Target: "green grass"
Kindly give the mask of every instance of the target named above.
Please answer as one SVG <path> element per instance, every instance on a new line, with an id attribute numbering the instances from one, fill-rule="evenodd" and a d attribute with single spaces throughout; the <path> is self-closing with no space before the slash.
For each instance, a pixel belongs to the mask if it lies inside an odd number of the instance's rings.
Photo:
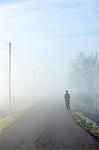
<path id="1" fill-rule="evenodd" d="M 73 111 L 72 114 L 74 118 L 75 118 L 78 123 L 79 125 L 80 123 L 80 127 L 81 126 L 94 136 L 98 138 L 99 138 L 99 126 L 97 126 L 97 124 L 91 119 L 84 115 L 84 113 L 79 111 Z"/>

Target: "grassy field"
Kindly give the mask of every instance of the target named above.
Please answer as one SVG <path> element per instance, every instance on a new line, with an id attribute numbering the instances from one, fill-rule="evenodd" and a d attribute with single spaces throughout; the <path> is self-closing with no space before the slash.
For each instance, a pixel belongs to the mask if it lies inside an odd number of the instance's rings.
<path id="1" fill-rule="evenodd" d="M 89 132 L 91 134 L 97 138 L 99 139 L 99 126 L 95 123 L 97 122 L 95 122 L 87 116 L 82 112 L 78 111 L 73 111 L 72 114 L 75 119 L 79 125 Z"/>

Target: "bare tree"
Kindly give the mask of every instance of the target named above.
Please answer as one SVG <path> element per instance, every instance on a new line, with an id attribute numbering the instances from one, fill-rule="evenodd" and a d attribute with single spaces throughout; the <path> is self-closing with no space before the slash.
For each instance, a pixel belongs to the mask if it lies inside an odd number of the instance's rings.
<path id="1" fill-rule="evenodd" d="M 97 94 L 97 92 L 99 88 L 99 63 L 98 54 L 96 53 L 90 53 L 90 55 L 86 55 L 85 53 L 81 52 L 76 56 L 76 57 L 75 61 L 72 64 L 72 73 L 71 71 L 72 80 L 75 85 L 75 86 L 78 90 L 79 92 L 79 89 L 83 89 L 84 90 L 90 95 L 91 95 L 91 98 L 96 92 Z"/>

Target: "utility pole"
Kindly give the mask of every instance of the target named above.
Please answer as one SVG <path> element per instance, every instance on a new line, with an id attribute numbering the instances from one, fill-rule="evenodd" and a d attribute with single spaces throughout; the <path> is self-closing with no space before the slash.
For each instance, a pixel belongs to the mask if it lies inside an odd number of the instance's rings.
<path id="1" fill-rule="evenodd" d="M 34 90 L 33 88 L 34 92 L 34 98 L 36 98 L 36 69 L 34 69 L 33 72 L 33 76 L 34 86 Z"/>
<path id="2" fill-rule="evenodd" d="M 11 41 L 9 44 L 9 102 L 10 112 L 12 108 L 11 99 Z"/>

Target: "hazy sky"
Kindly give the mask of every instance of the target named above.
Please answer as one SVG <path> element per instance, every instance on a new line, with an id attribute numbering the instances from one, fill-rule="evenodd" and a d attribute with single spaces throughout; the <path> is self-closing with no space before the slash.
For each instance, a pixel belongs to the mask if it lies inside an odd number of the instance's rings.
<path id="1" fill-rule="evenodd" d="M 39 96 L 44 96 L 44 94 L 47 96 L 53 96 L 57 95 L 61 96 L 64 92 L 65 88 L 68 88 L 67 79 L 68 70 L 68 66 L 70 62 L 79 51 L 83 51 L 87 52 L 94 51 L 98 50 L 98 34 L 99 32 L 97 28 L 99 24 L 98 15 L 98 10 L 99 8 L 98 1 L 94 0 L 32 0 L 14 1 L 0 0 L 0 95 L 6 98 L 8 94 L 8 52 L 5 50 L 9 48 L 5 41 L 12 42 L 12 90 L 13 97 L 20 96 L 32 96 L 33 94 L 34 83 L 33 74 L 33 70 L 36 69 L 36 86 L 37 92 Z"/>

